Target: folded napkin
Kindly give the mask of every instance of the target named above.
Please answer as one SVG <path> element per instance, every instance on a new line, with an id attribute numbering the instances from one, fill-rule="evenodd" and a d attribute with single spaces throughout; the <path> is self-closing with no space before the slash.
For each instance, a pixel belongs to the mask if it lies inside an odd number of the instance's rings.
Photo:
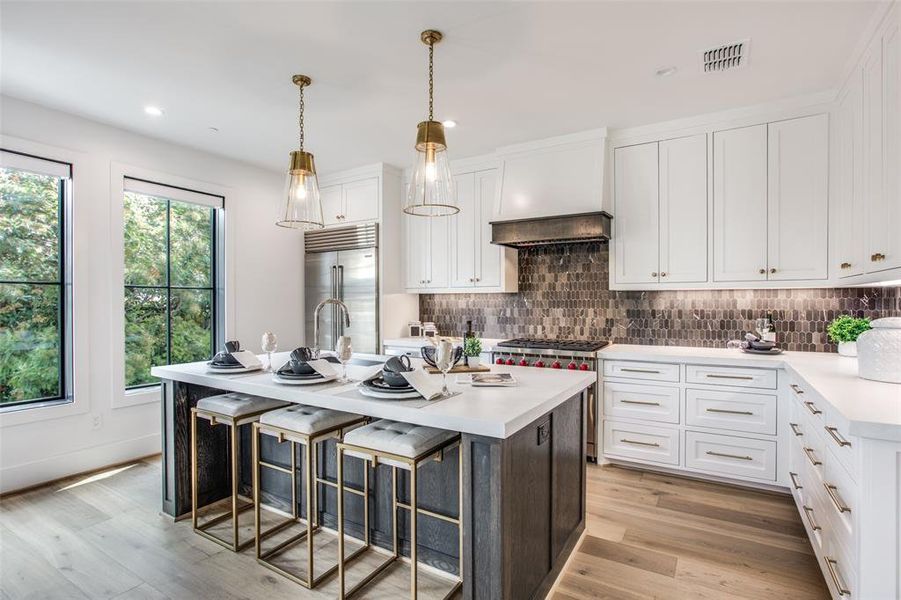
<path id="1" fill-rule="evenodd" d="M 315 360 L 311 360 L 305 363 L 325 378 L 332 378 L 337 377 L 338 374 L 330 361 L 323 359 L 319 359 Z"/>
<path id="2" fill-rule="evenodd" d="M 428 374 L 422 369 L 414 369 L 416 370 L 400 372 L 401 374 L 413 388 L 427 400 L 433 400 L 442 396 L 442 386 L 439 379 Z"/>
<path id="3" fill-rule="evenodd" d="M 366 367 L 360 379 L 361 382 L 368 381 L 375 379 L 381 376 L 382 372 L 382 365 L 376 365 L 374 366 Z"/>
<path id="4" fill-rule="evenodd" d="M 262 363 L 254 353 L 244 350 L 231 352 L 230 355 L 243 366 L 249 369 L 262 367 Z"/>

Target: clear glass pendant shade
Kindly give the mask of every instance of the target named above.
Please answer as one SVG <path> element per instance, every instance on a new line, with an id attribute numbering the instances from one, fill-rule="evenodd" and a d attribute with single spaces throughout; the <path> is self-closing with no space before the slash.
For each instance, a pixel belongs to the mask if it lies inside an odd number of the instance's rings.
<path id="1" fill-rule="evenodd" d="M 306 230 L 319 229 L 324 226 L 318 181 L 314 168 L 298 168 L 298 162 L 307 161 L 307 167 L 312 167 L 313 163 L 312 154 L 295 152 L 292 155 L 292 168 L 288 170 L 283 198 L 279 205 L 279 212 L 277 216 L 276 224 L 283 227 Z M 296 157 L 299 153 L 307 156 Z"/>
<path id="2" fill-rule="evenodd" d="M 403 210 L 407 214 L 432 217 L 449 216 L 460 212 L 456 200 L 455 187 L 443 138 L 443 126 L 441 133 L 441 143 L 436 143 L 423 139 L 422 124 L 421 124 L 416 156 Z"/>

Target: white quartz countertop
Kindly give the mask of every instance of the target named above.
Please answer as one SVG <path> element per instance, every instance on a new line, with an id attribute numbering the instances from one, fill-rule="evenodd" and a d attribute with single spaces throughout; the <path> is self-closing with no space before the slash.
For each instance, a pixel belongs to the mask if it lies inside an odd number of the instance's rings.
<path id="1" fill-rule="evenodd" d="M 225 390 L 245 393 L 297 403 L 339 410 L 358 414 L 496 438 L 506 438 L 597 381 L 597 373 L 510 366 L 492 366 L 492 372 L 512 372 L 520 384 L 513 387 L 476 387 L 455 384 L 456 374 L 448 375 L 449 389 L 463 393 L 448 399 L 436 401 L 420 408 L 405 406 L 403 402 L 370 398 L 353 392 L 357 384 L 325 384 L 314 386 L 291 386 L 274 382 L 271 373 L 263 372 L 223 375 L 207 373 L 205 361 L 178 365 L 154 367 L 150 372 L 156 377 Z M 360 378 L 374 367 L 348 365 L 348 377 Z M 273 363 L 279 365 L 288 360 L 288 353 L 273 354 Z M 440 379 L 441 374 L 431 376 Z M 260 356 L 265 365 L 265 356 Z"/>
<path id="2" fill-rule="evenodd" d="M 652 346 L 615 344 L 598 351 L 598 357 L 604 360 L 639 360 L 657 362 L 696 363 L 708 365 L 725 365 L 782 369 L 802 380 L 819 394 L 849 422 L 851 434 L 901 442 L 901 385 L 867 380 L 857 377 L 857 359 L 830 353 L 787 352 L 774 356 L 750 355 L 735 349 L 699 348 L 675 346 Z"/>

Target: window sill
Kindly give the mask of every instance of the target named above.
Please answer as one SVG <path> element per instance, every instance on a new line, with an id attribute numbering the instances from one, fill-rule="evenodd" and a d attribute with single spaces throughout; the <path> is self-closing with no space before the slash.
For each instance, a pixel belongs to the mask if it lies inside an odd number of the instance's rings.
<path id="1" fill-rule="evenodd" d="M 88 402 L 84 399 L 71 398 L 65 399 L 50 400 L 17 406 L 0 407 L 0 428 L 1 428 L 78 415 L 88 411 Z"/>
<path id="2" fill-rule="evenodd" d="M 112 406 L 113 409 L 126 408 L 159 402 L 161 385 L 157 385 L 125 390 L 123 396 L 113 399 Z"/>

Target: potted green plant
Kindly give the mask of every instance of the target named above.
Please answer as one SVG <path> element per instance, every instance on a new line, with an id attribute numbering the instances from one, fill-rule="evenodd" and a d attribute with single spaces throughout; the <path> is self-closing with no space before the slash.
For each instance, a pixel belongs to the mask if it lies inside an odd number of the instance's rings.
<path id="1" fill-rule="evenodd" d="M 465 338 L 464 343 L 464 354 L 467 358 L 467 364 L 472 368 L 476 368 L 480 366 L 480 355 L 482 351 L 482 347 L 481 340 L 475 336 Z"/>
<path id="2" fill-rule="evenodd" d="M 827 328 L 827 333 L 830 340 L 838 344 L 838 353 L 843 356 L 853 357 L 857 356 L 857 339 L 859 335 L 872 328 L 871 327 L 869 318 L 858 318 L 847 315 L 841 315 L 830 323 Z"/>

